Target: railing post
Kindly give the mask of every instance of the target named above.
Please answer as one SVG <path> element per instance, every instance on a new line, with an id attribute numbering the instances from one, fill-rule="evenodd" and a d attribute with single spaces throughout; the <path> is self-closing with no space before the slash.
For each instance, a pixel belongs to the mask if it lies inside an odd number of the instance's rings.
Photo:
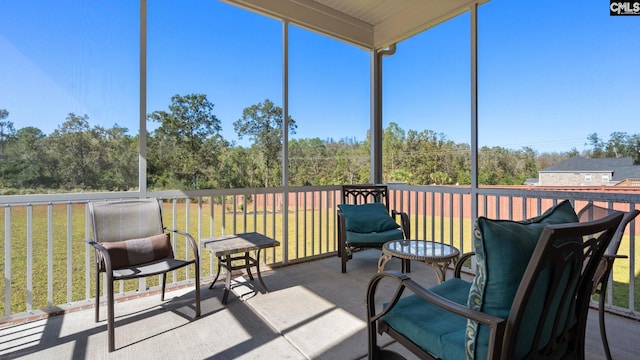
<path id="1" fill-rule="evenodd" d="M 5 300 L 5 316 L 11 315 L 12 282 L 11 280 L 12 278 L 12 261 L 11 252 L 12 248 L 11 223 L 11 208 L 9 204 L 5 208 L 5 225 L 4 258 L 5 262 L 4 267 L 5 289 L 4 288 Z"/>

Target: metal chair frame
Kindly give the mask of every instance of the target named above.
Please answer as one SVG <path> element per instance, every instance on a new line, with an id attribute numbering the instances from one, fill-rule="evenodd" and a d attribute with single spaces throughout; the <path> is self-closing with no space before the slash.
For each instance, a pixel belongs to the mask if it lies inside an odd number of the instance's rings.
<path id="1" fill-rule="evenodd" d="M 138 200 L 127 200 L 100 202 L 89 202 L 89 211 L 93 228 L 93 239 L 89 239 L 85 242 L 94 248 L 95 256 L 95 322 L 99 322 L 100 288 L 100 278 L 102 274 L 106 275 L 107 316 L 108 346 L 109 352 L 115 351 L 114 288 L 114 281 L 140 278 L 155 275 L 161 275 L 162 279 L 161 292 L 161 301 L 165 300 L 166 279 L 167 273 L 180 268 L 194 265 L 195 273 L 195 318 L 200 317 L 200 271 L 198 246 L 194 238 L 186 232 L 165 228 L 162 224 L 161 203 L 156 199 L 142 199 Z M 192 259 L 184 259 L 168 258 L 117 269 L 113 267 L 109 252 L 100 242 L 123 241 L 157 235 L 164 233 L 172 233 L 186 237 L 193 254 Z M 109 233 L 109 229 L 114 229 L 114 233 Z M 133 232 L 136 237 L 130 237 Z"/>
<path id="2" fill-rule="evenodd" d="M 341 194 L 342 204 L 362 204 L 374 202 L 378 202 L 383 203 L 389 211 L 389 202 L 388 189 L 386 185 L 361 184 L 363 185 L 342 185 L 341 190 Z M 346 216 L 338 208 L 337 212 L 338 226 L 338 256 L 341 257 L 342 269 L 342 273 L 346 273 L 347 269 L 346 265 L 348 260 L 351 259 L 353 252 L 361 249 L 372 248 L 381 249 L 383 244 L 377 242 L 352 244 L 347 241 L 346 220 Z M 391 210 L 390 215 L 397 223 L 399 217 L 399 223 L 405 239 L 409 239 L 410 233 L 410 223 L 408 214 L 400 211 Z M 403 272 L 410 272 L 410 262 L 408 260 L 402 262 Z"/>
<path id="3" fill-rule="evenodd" d="M 598 295 L 598 315 L 601 338 L 606 358 L 610 360 L 612 359 L 606 331 L 605 316 L 606 294 L 615 259 L 620 258 L 628 258 L 624 255 L 617 255 L 618 250 L 627 225 L 640 213 L 640 210 L 635 209 L 624 213 L 624 217 L 617 229 L 605 254 L 601 260 L 596 271 L 592 293 Z M 616 210 L 596 205 L 589 203 L 577 213 L 581 222 L 588 221 L 608 215 L 616 211 Z"/>
<path id="4" fill-rule="evenodd" d="M 386 333 L 421 359 L 436 359 L 436 357 L 387 324 L 383 318 L 399 301 L 407 290 L 441 309 L 475 321 L 488 327 L 490 331 L 487 359 L 514 359 L 519 334 L 527 324 L 523 323 L 525 311 L 532 299 L 535 288 L 542 276 L 548 276 L 547 292 L 543 304 L 536 302 L 535 306 L 542 306 L 539 314 L 546 314 L 540 320 L 525 358 L 530 359 L 558 358 L 557 351 L 563 351 L 562 358 L 584 358 L 584 338 L 594 275 L 601 260 L 623 217 L 621 211 L 597 220 L 546 226 L 541 235 L 516 293 L 508 318 L 499 318 L 451 301 L 424 288 L 405 274 L 391 271 L 375 274 L 370 281 L 367 293 L 367 316 L 369 339 L 369 359 L 387 358 L 390 354 L 378 345 L 377 334 Z M 396 289 L 391 299 L 381 301 L 388 305 L 380 309 L 375 308 L 380 300 L 376 290 L 383 280 L 396 283 Z M 545 339 L 545 332 L 550 325 L 553 336 Z M 581 242 L 566 240 L 582 238 Z M 551 275 L 544 273 L 553 268 Z"/>

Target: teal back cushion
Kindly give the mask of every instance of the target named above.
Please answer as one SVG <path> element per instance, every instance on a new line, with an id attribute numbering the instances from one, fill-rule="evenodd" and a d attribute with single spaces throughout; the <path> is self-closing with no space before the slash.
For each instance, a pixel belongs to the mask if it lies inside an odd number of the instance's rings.
<path id="1" fill-rule="evenodd" d="M 378 202 L 362 204 L 353 205 L 351 204 L 338 204 L 339 208 L 345 216 L 346 222 L 346 230 L 351 232 L 360 233 L 382 232 L 399 228 L 399 226 L 389 214 L 387 207 L 383 204 Z"/>
<path id="2" fill-rule="evenodd" d="M 515 295 L 538 240 L 545 225 L 577 222 L 578 218 L 570 202 L 564 201 L 537 217 L 523 221 L 493 220 L 483 217 L 477 219 L 474 229 L 474 243 L 476 255 L 476 273 L 469 294 L 468 307 L 503 318 L 507 319 Z M 485 326 L 478 326 L 477 322 L 469 320 L 467 324 L 466 339 L 466 347 L 467 357 L 476 359 L 485 357 L 487 348 L 489 331 Z"/>

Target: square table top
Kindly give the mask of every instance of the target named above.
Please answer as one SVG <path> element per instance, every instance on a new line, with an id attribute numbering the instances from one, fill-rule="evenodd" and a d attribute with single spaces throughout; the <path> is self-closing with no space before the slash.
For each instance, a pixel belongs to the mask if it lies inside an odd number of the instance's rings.
<path id="1" fill-rule="evenodd" d="M 277 240 L 276 240 L 256 232 L 250 232 L 223 236 L 219 237 L 203 239 L 202 241 L 204 248 L 217 256 L 224 256 L 242 252 L 247 252 L 281 245 Z"/>

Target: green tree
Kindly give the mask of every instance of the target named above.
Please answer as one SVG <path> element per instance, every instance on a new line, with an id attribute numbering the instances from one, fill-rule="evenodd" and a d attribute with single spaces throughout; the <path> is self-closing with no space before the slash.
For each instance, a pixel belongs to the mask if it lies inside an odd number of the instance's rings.
<path id="1" fill-rule="evenodd" d="M 218 173 L 216 187 L 229 189 L 236 188 L 242 188 L 253 187 L 255 174 L 254 173 L 251 161 L 250 150 L 239 146 L 231 146 L 228 144 L 221 153 L 220 162 L 220 166 L 214 170 Z"/>
<path id="2" fill-rule="evenodd" d="M 553 165 L 561 162 L 573 156 L 578 156 L 579 154 L 574 147 L 573 150 L 567 153 L 553 152 L 548 152 L 540 154 L 536 158 L 536 171 L 545 169 Z"/>
<path id="3" fill-rule="evenodd" d="M 326 171 L 330 165 L 330 161 L 328 158 L 327 150 L 324 142 L 318 138 L 312 138 L 310 139 L 294 139 L 289 144 L 289 184 L 296 186 L 326 185 L 330 183 L 330 176 Z"/>
<path id="4" fill-rule="evenodd" d="M 604 142 L 599 137 L 597 133 L 593 133 L 589 135 L 588 136 L 588 140 L 593 149 L 591 155 L 595 158 L 605 157 L 604 146 L 605 148 Z"/>
<path id="5" fill-rule="evenodd" d="M 449 177 L 447 173 L 441 171 L 437 171 L 431 174 L 430 173 L 430 178 L 433 182 L 434 184 L 439 185 L 445 185 L 450 183 L 451 182 L 451 178 Z"/>
<path id="6" fill-rule="evenodd" d="M 6 120 L 10 113 L 5 109 L 0 109 L 0 186 L 5 180 L 5 173 L 10 170 L 8 169 L 9 165 L 7 161 L 6 153 L 6 149 L 9 143 L 15 139 L 16 132 L 14 126 L 13 122 Z"/>
<path id="7" fill-rule="evenodd" d="M 65 164 L 59 168 L 60 182 L 60 186 L 68 190 L 77 188 L 84 189 L 95 189 L 99 187 L 99 172 L 100 168 L 98 161 L 102 149 L 96 146 L 98 137 L 95 131 L 90 128 L 87 115 L 80 116 L 70 113 L 63 124 L 58 127 L 51 135 L 51 145 L 57 153 L 57 157 L 60 164 Z"/>
<path id="8" fill-rule="evenodd" d="M 480 150 L 479 159 L 479 183 L 485 185 L 522 185 L 528 177 L 537 177 L 536 152 L 527 146 L 520 150 L 512 150 L 502 147 L 497 146 L 492 148 L 484 147 Z"/>
<path id="9" fill-rule="evenodd" d="M 634 134 L 629 137 L 629 156 L 633 157 L 634 165 L 640 165 L 640 134 Z"/>
<path id="10" fill-rule="evenodd" d="M 231 150 L 230 144 L 219 134 L 215 134 L 205 139 L 201 151 L 202 157 L 202 161 L 210 165 L 202 169 L 204 176 L 199 177 L 197 188 L 237 188 L 240 184 L 234 174 L 223 172 L 222 168 L 229 159 L 228 154 Z M 226 179 L 227 176 L 232 178 Z M 243 160 L 239 158 L 238 160 Z"/>
<path id="11" fill-rule="evenodd" d="M 463 185 L 471 185 L 471 147 L 467 144 L 459 144 L 452 141 L 449 145 L 451 167 L 449 173 L 452 180 L 452 184 Z"/>
<path id="12" fill-rule="evenodd" d="M 240 140 L 246 135 L 253 143 L 253 147 L 258 150 L 260 156 L 254 159 L 254 165 L 262 172 L 262 185 L 266 187 L 273 186 L 281 183 L 279 176 L 281 173 L 280 161 L 278 159 L 281 153 L 282 147 L 284 117 L 282 108 L 274 105 L 270 100 L 266 99 L 263 103 L 259 103 L 244 109 L 242 117 L 234 122 L 234 128 Z M 295 134 L 296 125 L 293 119 L 289 116 L 288 121 L 288 130 L 290 134 Z"/>
<path id="13" fill-rule="evenodd" d="M 177 95 L 172 96 L 169 112 L 161 111 L 155 111 L 148 115 L 148 119 L 162 124 L 155 131 L 151 141 L 158 142 L 151 146 L 157 153 L 151 158 L 158 162 L 151 167 L 156 171 L 169 172 L 170 176 L 176 176 L 178 183 L 191 184 L 192 189 L 197 189 L 199 184 L 206 187 L 207 179 L 199 183 L 199 177 L 207 175 L 208 169 L 217 165 L 221 143 L 218 135 L 221 130 L 220 120 L 213 113 L 214 106 L 204 94 L 191 94 L 183 96 Z M 156 173 L 156 179 L 163 176 Z"/>
<path id="14" fill-rule="evenodd" d="M 332 159 L 331 165 L 327 170 L 328 184 L 352 184 L 365 183 L 369 182 L 370 169 L 369 165 L 370 161 L 370 152 L 368 142 L 359 142 L 354 138 L 344 138 L 336 142 L 328 142 L 325 146 L 327 150 L 328 157 Z"/>
<path id="15" fill-rule="evenodd" d="M 504 154 L 508 152 L 508 149 L 501 147 L 492 147 L 492 148 L 484 146 L 480 150 L 478 156 L 478 182 L 482 185 L 498 185 L 504 177 L 504 169 L 502 165 L 504 162 Z"/>
<path id="16" fill-rule="evenodd" d="M 5 152 L 6 144 L 10 141 L 15 137 L 16 131 L 12 122 L 7 120 L 9 113 L 6 109 L 0 109 L 0 155 L 4 156 Z"/>
<path id="17" fill-rule="evenodd" d="M 537 153 L 533 148 L 526 146 L 519 150 L 511 151 L 510 154 L 507 165 L 509 169 L 511 181 L 509 184 L 514 185 L 520 185 L 524 184 L 527 178 L 533 178 L 537 177 L 537 162 L 536 164 Z"/>
<path id="18" fill-rule="evenodd" d="M 124 127 L 121 127 L 116 124 L 112 129 L 104 129 L 98 128 L 100 135 L 100 147 L 105 150 L 101 154 L 100 169 L 101 167 L 101 188 L 113 191 L 125 191 L 138 186 L 138 143 L 136 139 L 127 135 L 128 129 Z"/>
<path id="19" fill-rule="evenodd" d="M 405 139 L 406 133 L 396 122 L 390 122 L 383 134 L 383 173 L 389 174 L 393 173 L 402 166 L 402 161 L 405 151 L 404 146 L 406 142 Z"/>
<path id="20" fill-rule="evenodd" d="M 431 175 L 437 172 L 444 172 L 442 162 L 447 150 L 446 147 L 447 142 L 443 134 L 439 134 L 431 130 L 424 130 L 420 132 L 410 129 L 407 133 L 405 147 L 406 150 L 403 157 L 403 168 L 410 173 L 411 183 L 417 185 L 433 184 L 434 181 Z"/>
<path id="21" fill-rule="evenodd" d="M 589 143 L 592 147 L 591 154 L 592 158 L 617 157 L 631 157 L 636 165 L 640 164 L 640 135 L 636 134 L 630 135 L 625 132 L 613 132 L 610 136 L 609 140 L 606 142 L 595 133 L 589 135 L 588 138 Z"/>
<path id="22" fill-rule="evenodd" d="M 57 160 L 51 156 L 56 152 L 46 151 L 46 147 L 47 139 L 45 135 L 40 129 L 33 127 L 26 127 L 20 129 L 16 132 L 15 141 L 7 150 L 9 158 L 13 159 L 13 164 L 11 170 L 11 186 L 17 188 L 57 188 L 59 181 L 51 170 L 58 167 Z"/>
<path id="23" fill-rule="evenodd" d="M 628 156 L 629 152 L 629 136 L 624 132 L 615 132 L 610 135 L 609 141 L 605 144 L 605 153 L 607 157 L 613 157 L 615 158 Z"/>

